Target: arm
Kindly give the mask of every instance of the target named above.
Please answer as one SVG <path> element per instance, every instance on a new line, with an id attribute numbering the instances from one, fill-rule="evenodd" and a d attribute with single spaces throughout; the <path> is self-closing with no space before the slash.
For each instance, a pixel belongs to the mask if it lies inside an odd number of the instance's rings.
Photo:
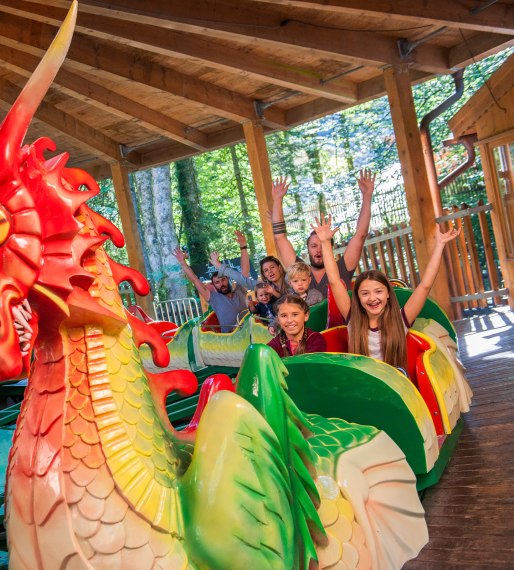
<path id="1" fill-rule="evenodd" d="M 281 297 L 282 296 L 280 292 L 272 285 L 268 283 L 265 289 L 265 291 L 269 293 L 275 300 Z"/>
<path id="2" fill-rule="evenodd" d="M 246 277 L 250 277 L 250 260 L 248 251 L 247 242 L 246 238 L 244 234 L 237 229 L 235 232 L 236 237 L 236 241 L 238 242 L 241 252 L 240 261 L 241 270 L 241 274 Z"/>
<path id="3" fill-rule="evenodd" d="M 180 248 L 181 247 L 177 247 L 172 253 L 180 264 L 183 270 L 186 277 L 196 288 L 200 296 L 207 302 L 209 302 L 211 293 L 209 289 L 205 286 L 188 265 L 185 258 L 184 254 Z"/>
<path id="4" fill-rule="evenodd" d="M 289 184 L 284 176 L 273 180 L 272 191 L 273 202 L 272 213 L 272 221 L 275 243 L 280 257 L 285 267 L 288 267 L 294 263 L 296 259 L 296 254 L 292 245 L 287 237 L 287 233 L 285 226 L 283 211 L 283 199 L 287 192 Z"/>
<path id="5" fill-rule="evenodd" d="M 416 318 L 419 314 L 423 307 L 437 276 L 444 249 L 447 243 L 456 238 L 461 231 L 454 228 L 444 233 L 440 232 L 439 225 L 436 228 L 436 243 L 433 251 L 420 282 L 407 301 L 404 307 L 405 315 L 409 323 L 413 323 Z"/>
<path id="6" fill-rule="evenodd" d="M 372 196 L 374 189 L 376 175 L 371 173 L 369 169 L 360 170 L 360 175 L 358 181 L 358 185 L 362 195 L 362 202 L 360 211 L 354 236 L 351 239 L 344 253 L 344 259 L 346 267 L 350 271 L 355 269 L 361 256 L 364 243 L 368 234 L 371 217 L 371 206 Z"/>
<path id="7" fill-rule="evenodd" d="M 220 262 L 219 258 L 219 254 L 216 252 L 212 252 L 209 257 L 210 263 L 216 267 L 219 271 L 221 276 L 225 276 L 239 284 L 243 287 L 247 289 L 253 289 L 258 281 L 250 277 L 246 277 L 235 269 L 228 266 Z"/>
<path id="8" fill-rule="evenodd" d="M 320 221 L 316 218 L 316 225 L 311 226 L 321 241 L 323 260 L 327 277 L 333 293 L 336 304 L 344 319 L 346 320 L 349 314 L 351 301 L 345 284 L 341 282 L 339 272 L 333 252 L 331 241 L 338 229 L 331 230 L 331 215 L 326 218 L 322 217 Z"/>

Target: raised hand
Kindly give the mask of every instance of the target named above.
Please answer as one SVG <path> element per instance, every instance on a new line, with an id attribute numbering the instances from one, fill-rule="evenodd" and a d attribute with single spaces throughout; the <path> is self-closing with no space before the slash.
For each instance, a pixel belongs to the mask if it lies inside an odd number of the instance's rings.
<path id="1" fill-rule="evenodd" d="M 219 253 L 216 251 L 214 251 L 210 253 L 209 258 L 210 263 L 214 266 L 218 268 L 221 266 L 221 262 L 219 258 Z"/>
<path id="2" fill-rule="evenodd" d="M 176 247 L 173 251 L 172 249 L 172 254 L 182 266 L 186 264 L 186 258 L 184 253 L 180 247 Z"/>
<path id="3" fill-rule="evenodd" d="M 449 242 L 456 238 L 461 232 L 461 228 L 458 229 L 454 228 L 451 229 L 446 232 L 442 233 L 438 224 L 436 227 L 436 243 L 441 244 L 439 245 L 445 246 Z"/>
<path id="4" fill-rule="evenodd" d="M 290 184 L 287 179 L 287 177 L 281 177 L 276 178 L 273 182 L 272 187 L 272 196 L 274 201 L 281 200 L 286 194 Z"/>
<path id="5" fill-rule="evenodd" d="M 366 168 L 359 171 L 358 185 L 363 197 L 371 197 L 373 193 L 375 186 L 375 182 L 376 174 L 372 172 L 369 168 Z"/>
<path id="6" fill-rule="evenodd" d="M 332 220 L 331 215 L 325 216 L 321 215 L 319 221 L 317 217 L 315 219 L 315 224 L 311 224 L 311 227 L 315 232 L 321 242 L 326 241 L 330 241 L 339 229 L 337 226 L 334 230 L 331 227 Z"/>
<path id="7" fill-rule="evenodd" d="M 239 244 L 240 248 L 246 247 L 247 245 L 247 241 L 245 236 L 241 231 L 237 230 L 235 230 L 234 235 L 235 233 L 237 243 Z"/>

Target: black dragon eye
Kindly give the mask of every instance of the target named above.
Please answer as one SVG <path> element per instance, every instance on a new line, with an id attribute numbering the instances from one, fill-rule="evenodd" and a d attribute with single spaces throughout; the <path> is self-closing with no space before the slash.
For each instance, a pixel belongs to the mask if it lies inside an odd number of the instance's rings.
<path id="1" fill-rule="evenodd" d="M 8 213 L 3 206 L 0 205 L 0 246 L 6 241 L 9 236 L 11 232 L 11 224 L 10 217 Z"/>

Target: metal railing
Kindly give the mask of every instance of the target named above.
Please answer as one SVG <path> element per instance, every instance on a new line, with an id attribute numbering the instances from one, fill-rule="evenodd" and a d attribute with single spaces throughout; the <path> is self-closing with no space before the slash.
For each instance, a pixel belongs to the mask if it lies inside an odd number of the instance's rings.
<path id="1" fill-rule="evenodd" d="M 189 297 L 185 298 L 153 302 L 156 318 L 156 320 L 161 320 L 174 322 L 178 326 L 180 326 L 188 320 L 201 316 L 202 312 L 199 301 L 196 298 Z"/>

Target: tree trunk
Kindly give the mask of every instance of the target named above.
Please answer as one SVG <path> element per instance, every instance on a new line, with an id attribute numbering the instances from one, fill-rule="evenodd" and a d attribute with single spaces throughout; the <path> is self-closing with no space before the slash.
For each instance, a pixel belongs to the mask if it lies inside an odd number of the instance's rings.
<path id="1" fill-rule="evenodd" d="M 350 134 L 346 117 L 345 117 L 344 113 L 340 113 L 339 117 L 340 119 L 340 134 L 342 141 L 342 145 L 344 153 L 344 157 L 346 162 L 347 169 L 349 173 L 353 173 L 355 167 L 354 166 L 353 154 L 351 150 L 350 139 Z"/>
<path id="2" fill-rule="evenodd" d="M 148 270 L 148 278 L 151 283 L 152 289 L 156 294 L 157 288 L 157 284 L 163 276 L 163 270 L 159 248 L 154 246 L 157 244 L 157 228 L 154 219 L 154 214 L 152 184 L 152 178 L 150 170 L 136 172 L 135 176 L 139 197 L 141 220 L 143 228 L 142 236 L 145 250 L 149 266 Z"/>
<path id="3" fill-rule="evenodd" d="M 157 229 L 157 240 L 154 247 L 158 244 L 161 256 L 163 275 L 162 284 L 164 289 L 163 294 L 165 299 L 179 299 L 187 296 L 187 283 L 182 269 L 172 252 L 179 245 L 173 218 L 173 206 L 171 196 L 170 166 L 166 164 L 152 169 L 154 218 Z"/>
<path id="4" fill-rule="evenodd" d="M 208 255 L 208 245 L 205 237 L 203 225 L 203 212 L 200 199 L 200 194 L 196 178 L 194 163 L 191 157 L 175 162 L 177 183 L 179 195 L 179 201 L 182 212 L 183 220 L 183 225 L 191 264 L 207 263 Z"/>
<path id="5" fill-rule="evenodd" d="M 240 168 L 235 146 L 230 146 L 229 149 L 232 161 L 234 172 L 241 208 L 242 216 L 243 218 L 242 229 L 247 239 L 249 250 L 250 258 L 253 258 L 255 254 L 255 243 L 252 232 L 253 230 L 249 214 L 248 206 L 246 201 Z"/>

